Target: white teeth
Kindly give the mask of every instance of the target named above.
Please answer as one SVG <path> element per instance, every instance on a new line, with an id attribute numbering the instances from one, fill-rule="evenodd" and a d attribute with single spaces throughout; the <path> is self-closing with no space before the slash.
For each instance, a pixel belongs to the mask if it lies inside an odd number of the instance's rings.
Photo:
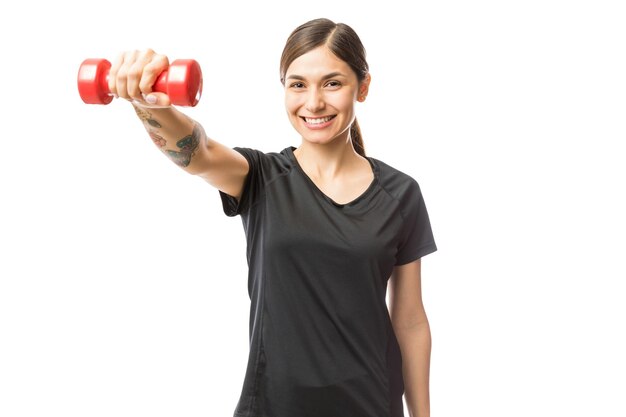
<path id="1" fill-rule="evenodd" d="M 321 124 L 329 121 L 334 117 L 330 116 L 326 116 L 328 117 L 318 118 L 306 118 L 305 116 L 305 121 L 310 124 Z"/>

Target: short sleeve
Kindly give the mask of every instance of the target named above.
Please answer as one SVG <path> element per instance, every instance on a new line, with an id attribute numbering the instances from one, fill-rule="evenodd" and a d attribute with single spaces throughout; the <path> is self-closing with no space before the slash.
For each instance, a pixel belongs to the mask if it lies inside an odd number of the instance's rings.
<path id="1" fill-rule="evenodd" d="M 239 201 L 234 197 L 220 190 L 220 195 L 224 212 L 227 216 L 232 217 L 238 215 L 247 210 L 253 205 L 261 191 L 260 183 L 261 185 L 261 163 L 260 161 L 262 153 L 253 149 L 236 147 L 234 149 L 245 157 L 249 165 L 249 170 L 244 183 L 241 197 Z"/>
<path id="2" fill-rule="evenodd" d="M 396 265 L 403 265 L 409 263 L 418 259 L 437 250 L 429 217 L 421 190 L 417 182 L 412 181 L 405 193 L 402 199 L 404 206 L 402 209 L 404 225 L 402 236 L 396 257 Z"/>
<path id="3" fill-rule="evenodd" d="M 290 171 L 291 165 L 288 161 L 283 152 L 279 153 L 274 152 L 266 153 L 259 150 L 248 148 L 235 147 L 233 149 L 243 155 L 246 159 L 249 165 L 249 169 L 239 201 L 234 197 L 220 191 L 220 195 L 222 202 L 224 213 L 231 217 L 249 212 L 265 195 L 265 187 L 277 178 Z"/>

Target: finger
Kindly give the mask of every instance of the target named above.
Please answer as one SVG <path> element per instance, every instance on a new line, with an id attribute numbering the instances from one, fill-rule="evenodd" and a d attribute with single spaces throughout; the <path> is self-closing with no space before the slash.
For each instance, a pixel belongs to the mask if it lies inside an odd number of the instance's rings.
<path id="1" fill-rule="evenodd" d="M 155 54 L 152 50 L 149 49 L 137 54 L 133 63 L 129 67 L 127 75 L 127 87 L 128 94 L 132 99 L 141 100 L 142 96 L 140 88 L 140 83 L 142 82 L 145 66 L 150 62 Z"/>
<path id="2" fill-rule="evenodd" d="M 151 93 L 153 91 L 153 87 L 158 77 L 161 73 L 169 68 L 169 61 L 166 55 L 154 54 L 151 58 L 150 62 L 145 65 L 139 87 L 142 93 L 147 94 Z"/>
<path id="3" fill-rule="evenodd" d="M 127 76 L 129 69 L 135 61 L 138 51 L 129 51 L 123 54 L 123 60 L 118 70 L 115 78 L 116 86 L 116 90 L 119 97 L 127 99 L 130 99 L 130 95 L 128 93 L 127 85 L 128 81 Z"/>
<path id="4" fill-rule="evenodd" d="M 171 106 L 171 101 L 168 95 L 164 93 L 152 92 L 153 93 L 146 94 L 140 104 L 142 104 L 148 107 L 158 108 L 169 107 Z"/>
<path id="5" fill-rule="evenodd" d="M 120 53 L 113 62 L 113 63 L 109 71 L 108 82 L 108 87 L 111 94 L 117 97 L 118 96 L 117 91 L 117 84 L 116 79 L 119 69 L 123 62 L 124 58 L 124 53 Z"/>

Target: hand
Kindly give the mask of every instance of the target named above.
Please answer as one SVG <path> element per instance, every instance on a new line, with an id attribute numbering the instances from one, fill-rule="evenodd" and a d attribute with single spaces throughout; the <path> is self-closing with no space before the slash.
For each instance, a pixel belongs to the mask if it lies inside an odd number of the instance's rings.
<path id="1" fill-rule="evenodd" d="M 113 64 L 109 72 L 108 84 L 111 93 L 118 97 L 123 98 L 145 107 L 167 107 L 171 105 L 169 97 L 164 93 L 152 92 L 152 87 L 158 77 L 161 73 L 169 68 L 169 61 L 167 56 L 158 54 L 150 49 L 142 51 L 129 51 L 121 53 Z"/>

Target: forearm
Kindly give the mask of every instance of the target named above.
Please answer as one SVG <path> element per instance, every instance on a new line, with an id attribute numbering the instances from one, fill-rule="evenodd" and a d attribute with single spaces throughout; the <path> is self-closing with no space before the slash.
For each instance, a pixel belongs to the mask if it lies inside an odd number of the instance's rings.
<path id="1" fill-rule="evenodd" d="M 428 320 L 411 327 L 405 328 L 394 329 L 401 349 L 403 362 L 403 374 L 405 389 L 405 399 L 409 413 L 409 417 L 430 417 L 430 406 L 429 383 L 431 348 L 431 335 Z"/>
<path id="2" fill-rule="evenodd" d="M 203 159 L 206 153 L 207 138 L 201 125 L 173 107 L 161 108 L 150 108 L 133 104 L 135 111 L 155 145 L 171 160 L 186 171 L 195 175 L 203 164 Z"/>

